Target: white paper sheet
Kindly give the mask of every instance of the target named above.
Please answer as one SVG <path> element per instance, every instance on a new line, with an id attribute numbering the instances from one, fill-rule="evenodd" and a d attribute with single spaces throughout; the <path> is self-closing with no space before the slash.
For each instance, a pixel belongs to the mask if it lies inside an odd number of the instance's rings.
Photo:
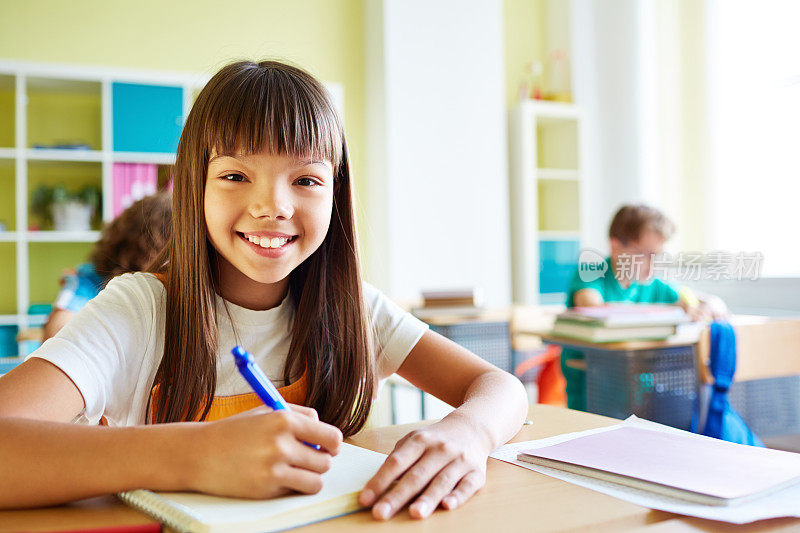
<path id="1" fill-rule="evenodd" d="M 737 505 L 723 506 L 711 506 L 694 503 L 580 475 L 516 460 L 518 453 L 522 450 L 557 444 L 574 438 L 606 431 L 623 426 L 631 426 L 666 432 L 682 432 L 680 430 L 631 416 L 623 422 L 616 425 L 542 439 L 508 444 L 497 449 L 489 456 L 494 458 L 618 498 L 645 507 L 691 516 L 739 524 L 765 519 L 781 517 L 800 517 L 800 484 Z"/>

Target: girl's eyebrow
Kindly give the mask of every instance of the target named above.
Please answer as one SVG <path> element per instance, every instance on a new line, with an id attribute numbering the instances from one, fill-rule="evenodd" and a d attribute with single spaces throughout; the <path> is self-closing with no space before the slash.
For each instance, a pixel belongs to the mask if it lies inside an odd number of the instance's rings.
<path id="1" fill-rule="evenodd" d="M 243 155 L 241 154 L 232 154 L 220 153 L 210 158 L 209 163 L 209 164 L 213 162 L 218 159 L 226 157 L 235 159 L 239 160 L 239 158 Z"/>
<path id="2" fill-rule="evenodd" d="M 300 160 L 296 168 L 312 165 L 318 165 L 316 164 L 324 165 L 329 164 L 327 161 L 321 160 L 305 159 L 307 160 Z"/>
<path id="3" fill-rule="evenodd" d="M 326 161 L 322 160 L 308 159 L 299 160 L 295 168 L 298 168 L 311 165 L 315 165 L 319 164 L 323 165 L 330 164 Z M 214 156 L 209 160 L 209 164 L 220 158 L 227 157 L 239 160 L 246 158 L 246 154 L 226 154 L 222 153 Z"/>

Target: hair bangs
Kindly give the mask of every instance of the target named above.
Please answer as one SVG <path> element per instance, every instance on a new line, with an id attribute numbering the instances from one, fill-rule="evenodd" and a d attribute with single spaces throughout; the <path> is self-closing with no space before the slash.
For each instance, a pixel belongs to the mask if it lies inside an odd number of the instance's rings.
<path id="1" fill-rule="evenodd" d="M 281 65 L 281 69 L 271 68 L 271 61 L 250 64 L 235 77 L 230 78 L 217 94 L 216 101 L 211 103 L 206 122 L 206 139 L 210 158 L 212 149 L 215 155 L 249 155 L 266 150 L 269 154 L 280 154 L 303 159 L 330 161 L 335 170 L 342 161 L 342 133 L 339 118 L 323 86 L 309 75 L 299 69 L 292 75 L 286 72 L 286 65 Z"/>

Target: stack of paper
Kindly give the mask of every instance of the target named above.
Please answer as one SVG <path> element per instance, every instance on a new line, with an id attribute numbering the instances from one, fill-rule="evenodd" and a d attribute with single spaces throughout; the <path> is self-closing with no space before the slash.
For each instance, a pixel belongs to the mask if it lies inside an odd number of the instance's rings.
<path id="1" fill-rule="evenodd" d="M 687 515 L 735 523 L 746 523 L 762 519 L 791 516 L 800 517 L 800 454 L 747 446 L 713 439 L 632 417 L 621 424 L 533 441 L 508 444 L 491 453 L 491 457 L 511 463 L 646 507 Z"/>

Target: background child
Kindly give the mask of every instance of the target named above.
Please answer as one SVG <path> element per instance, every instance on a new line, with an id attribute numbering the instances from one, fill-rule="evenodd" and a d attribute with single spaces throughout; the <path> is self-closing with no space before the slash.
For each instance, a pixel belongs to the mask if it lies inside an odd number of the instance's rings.
<path id="1" fill-rule="evenodd" d="M 728 315 L 727 307 L 719 298 L 709 295 L 695 295 L 687 288 L 678 288 L 669 282 L 653 277 L 653 264 L 656 257 L 663 252 L 664 243 L 674 234 L 675 226 L 665 215 L 655 208 L 643 205 L 625 205 L 619 209 L 613 218 L 609 230 L 611 256 L 605 259 L 607 268 L 602 276 L 585 282 L 577 271 L 573 277 L 567 292 L 567 307 L 599 306 L 605 303 L 622 302 L 674 304 L 680 305 L 695 322 Z M 584 359 L 580 351 L 564 348 L 561 357 L 561 367 L 567 382 L 568 408 L 586 410 L 585 389 L 585 371 L 567 366 L 566 361 L 572 359 Z"/>
<path id="2" fill-rule="evenodd" d="M 69 271 L 62 277 L 60 290 L 47 321 L 43 327 L 43 342 L 55 335 L 77 311 L 98 294 L 110 279 L 123 273 L 145 270 L 167 242 L 171 227 L 171 192 L 162 192 L 142 198 L 127 208 L 104 228 L 90 255 L 88 263 L 81 264 L 73 271 Z"/>
<path id="3" fill-rule="evenodd" d="M 140 487 L 162 490 L 190 490 L 230 496 L 265 498 L 290 491 L 317 492 L 342 439 L 363 427 L 380 381 L 394 372 L 457 408 L 444 419 L 405 436 L 360 496 L 377 518 L 388 518 L 410 501 L 412 517 L 426 517 L 441 504 L 448 510 L 461 505 L 484 484 L 487 455 L 519 430 L 528 406 L 521 382 L 437 334 L 362 281 L 358 257 L 349 155 L 340 121 L 321 83 L 300 69 L 270 61 L 233 63 L 216 74 L 199 94 L 181 134 L 175 168 L 172 234 L 168 245 L 154 263 L 156 272 L 118 275 L 57 334 L 0 382 L 0 506 L 43 505 Z M 288 401 L 311 407 L 290 412 L 267 412 L 237 372 L 230 351 L 235 344 L 245 345 Z M 302 444 L 301 440 L 322 445 L 320 452 Z"/>

